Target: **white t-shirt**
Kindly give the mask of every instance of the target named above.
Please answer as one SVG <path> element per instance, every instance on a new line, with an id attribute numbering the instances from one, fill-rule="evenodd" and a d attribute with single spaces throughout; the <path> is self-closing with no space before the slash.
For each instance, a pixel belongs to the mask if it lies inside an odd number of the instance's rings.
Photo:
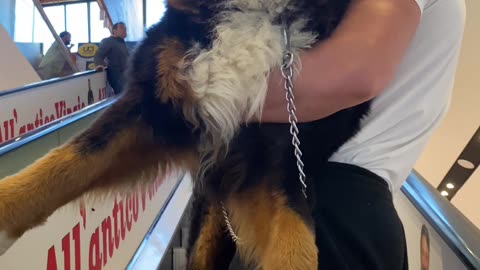
<path id="1" fill-rule="evenodd" d="M 398 191 L 408 176 L 422 151 L 433 130 L 443 118 L 448 109 L 464 30 L 465 18 L 465 0 L 415 0 L 422 11 L 422 17 L 419 27 L 393 80 L 387 88 L 373 101 L 370 115 L 362 121 L 362 127 L 359 133 L 339 149 L 330 160 L 356 165 L 368 169 L 385 179 L 393 192 Z"/>

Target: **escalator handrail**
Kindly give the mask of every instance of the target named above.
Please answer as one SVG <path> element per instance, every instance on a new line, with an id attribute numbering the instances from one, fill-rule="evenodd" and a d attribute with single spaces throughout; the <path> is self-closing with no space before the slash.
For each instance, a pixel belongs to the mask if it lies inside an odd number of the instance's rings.
<path id="1" fill-rule="evenodd" d="M 28 84 L 24 86 L 11 89 L 5 90 L 0 91 L 0 97 L 1 97 L 12 94 L 29 90 L 32 91 L 32 90 L 36 90 L 35 88 L 41 89 L 40 86 L 43 86 L 69 80 L 76 79 L 76 78 L 91 75 L 97 73 L 104 72 L 102 71 L 90 70 L 88 71 L 78 72 L 68 76 L 50 79 Z"/>
<path id="2" fill-rule="evenodd" d="M 104 109 L 108 107 L 114 103 L 119 97 L 111 97 L 95 103 L 82 109 L 65 116 L 33 130 L 22 135 L 16 138 L 12 141 L 7 141 L 0 145 L 0 156 L 19 148 L 28 143 L 38 139 L 55 131 L 69 124 L 80 120 L 85 117 L 95 113 Z"/>
<path id="3" fill-rule="evenodd" d="M 401 190 L 417 209 L 429 222 L 436 231 L 469 269 L 480 269 L 480 230 L 446 199 L 417 172 L 413 170 Z M 0 156 L 19 148 L 24 145 L 40 138 L 71 123 L 102 110 L 113 104 L 117 99 L 117 97 L 112 97 L 96 103 L 52 122 L 16 138 L 17 139 L 0 144 Z M 29 90 L 33 90 L 37 87 L 42 86 L 93 74 L 101 71 L 87 71 L 77 73 L 67 77 L 52 79 L 27 85 L 22 87 L 0 92 L 0 97 L 19 92 Z"/>
<path id="4" fill-rule="evenodd" d="M 402 191 L 422 215 L 427 219 L 430 224 L 443 239 L 446 243 L 465 265 L 470 269 L 480 269 L 480 230 L 446 199 L 438 193 L 438 191 L 430 184 L 417 172 L 413 171 L 402 188 Z"/>

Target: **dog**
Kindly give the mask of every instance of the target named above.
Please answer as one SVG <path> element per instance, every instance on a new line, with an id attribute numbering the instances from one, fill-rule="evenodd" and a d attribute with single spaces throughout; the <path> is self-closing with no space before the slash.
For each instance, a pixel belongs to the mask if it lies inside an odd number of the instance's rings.
<path id="1" fill-rule="evenodd" d="M 295 57 L 332 33 L 346 12 L 350 0 L 168 0 L 166 13 L 160 22 L 147 30 L 145 39 L 139 44 L 130 60 L 126 90 L 89 128 L 19 172 L 0 181 L 0 248 L 3 252 L 26 231 L 41 224 L 58 208 L 87 193 L 100 193 L 147 183 L 157 175 L 176 168 L 190 171 L 195 177 L 194 181 L 191 223 L 187 268 L 191 270 L 226 269 L 237 251 L 243 261 L 265 269 L 318 269 L 318 258 L 313 219 L 311 213 L 315 200 L 313 169 L 320 166 L 344 143 L 358 132 L 361 120 L 369 111 L 370 101 L 338 112 L 321 120 L 298 124 L 306 176 L 307 189 L 304 197 L 293 152 L 289 124 L 252 123 L 251 119 L 260 115 L 267 91 L 267 81 L 270 70 L 280 67 L 286 49 L 282 29 L 286 28 L 290 37 L 290 46 Z"/>

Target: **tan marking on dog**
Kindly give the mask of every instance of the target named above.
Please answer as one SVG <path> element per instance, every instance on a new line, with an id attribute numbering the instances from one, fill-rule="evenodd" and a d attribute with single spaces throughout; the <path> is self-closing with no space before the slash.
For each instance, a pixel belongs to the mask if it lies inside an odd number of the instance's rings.
<path id="1" fill-rule="evenodd" d="M 187 269 L 192 270 L 208 270 L 214 268 L 215 264 L 216 255 L 221 253 L 216 249 L 220 248 L 217 246 L 218 241 L 222 241 L 222 237 L 224 232 L 222 215 L 220 213 L 220 209 L 210 207 L 201 228 L 198 239 L 195 242 L 192 252 L 192 256 L 189 260 Z"/>
<path id="2" fill-rule="evenodd" d="M 227 206 L 232 224 L 240 240 L 237 246 L 241 257 L 244 262 L 257 264 L 264 270 L 274 270 L 278 269 L 297 270 L 316 270 L 318 266 L 317 251 L 315 243 L 315 236 L 298 214 L 287 206 L 286 199 L 284 195 L 275 192 L 265 186 L 261 186 L 253 190 L 230 198 L 227 202 Z"/>
<path id="3" fill-rule="evenodd" d="M 278 209 L 277 214 L 273 220 L 273 228 L 269 246 L 265 252 L 260 264 L 264 270 L 282 269 L 291 270 L 317 270 L 318 266 L 318 251 L 315 242 L 315 235 L 306 225 L 299 215 L 284 205 L 281 209 Z"/>
<path id="4" fill-rule="evenodd" d="M 184 44 L 177 40 L 172 39 L 158 46 L 157 63 L 158 61 L 157 68 L 158 89 L 156 89 L 156 95 L 162 103 L 171 102 L 178 108 L 182 110 L 185 118 L 193 125 L 198 126 L 198 121 L 195 114 L 198 105 L 193 91 L 188 81 L 185 70 L 187 65 L 185 58 L 187 55 Z"/>
<path id="5" fill-rule="evenodd" d="M 5 178 L 0 181 L 0 230 L 5 231 L 13 238 L 19 237 L 27 230 L 43 223 L 55 210 L 89 191 L 104 191 L 94 195 L 100 196 L 106 192 L 122 191 L 133 186 L 142 186 L 154 180 L 156 175 L 161 176 L 175 165 L 179 167 L 195 167 L 195 157 L 193 153 L 178 149 L 164 149 L 154 142 L 153 133 L 150 128 L 143 124 L 133 123 L 112 137 L 104 149 L 82 154 L 82 136 L 58 148 L 54 149 L 31 165 L 14 175 Z M 95 133 L 102 121 L 98 121 L 84 133 Z M 110 118 L 107 114 L 106 119 Z"/>

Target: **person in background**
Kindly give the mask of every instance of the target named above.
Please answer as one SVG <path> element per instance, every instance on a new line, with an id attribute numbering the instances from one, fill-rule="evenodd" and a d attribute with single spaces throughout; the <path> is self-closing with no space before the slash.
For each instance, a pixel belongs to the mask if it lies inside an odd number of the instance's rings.
<path id="1" fill-rule="evenodd" d="M 112 35 L 109 37 L 102 40 L 100 44 L 99 49 L 94 58 L 94 61 L 96 66 L 96 70 L 102 70 L 108 67 L 106 70 L 107 74 L 107 81 L 113 89 L 116 95 L 117 94 L 121 93 L 124 87 L 125 80 L 124 75 L 126 68 L 129 53 L 124 40 L 127 35 L 127 30 L 125 25 L 122 21 L 117 23 L 112 26 Z M 105 60 L 107 60 L 107 64 L 105 64 Z"/>
<path id="2" fill-rule="evenodd" d="M 68 64 L 67 60 L 65 56 L 62 52 L 61 46 L 65 46 L 69 52 L 73 45 L 69 43 L 71 43 L 71 34 L 66 31 L 59 33 L 59 36 L 63 42 L 63 44 L 56 41 L 51 46 L 47 51 L 43 57 L 37 69 L 37 72 L 42 79 L 43 80 L 70 75 L 73 72 Z"/>

